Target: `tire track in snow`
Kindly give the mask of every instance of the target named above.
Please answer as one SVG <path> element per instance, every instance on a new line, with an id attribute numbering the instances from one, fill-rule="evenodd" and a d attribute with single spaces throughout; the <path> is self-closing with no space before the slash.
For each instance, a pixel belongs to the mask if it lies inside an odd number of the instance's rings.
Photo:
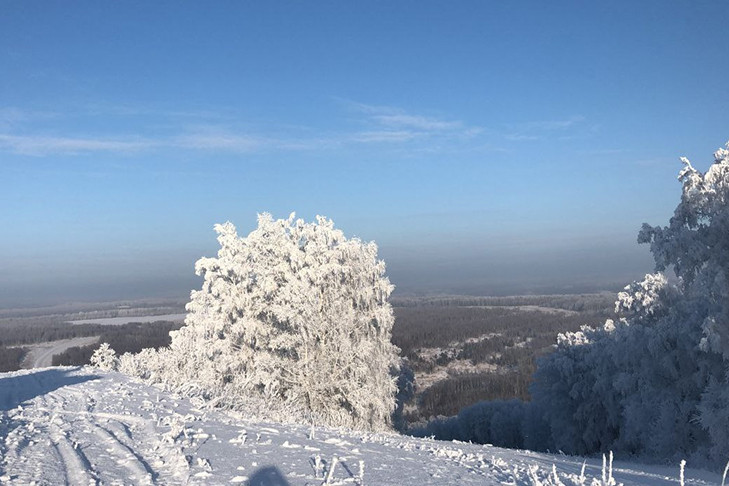
<path id="1" fill-rule="evenodd" d="M 159 474 L 153 470 L 149 463 L 131 447 L 124 443 L 110 430 L 96 423 L 89 422 L 93 429 L 93 432 L 99 440 L 99 446 L 110 446 L 104 450 L 112 455 L 116 463 L 126 468 L 130 473 L 135 485 L 148 485 L 155 484 L 155 480 Z"/>
<path id="2" fill-rule="evenodd" d="M 50 417 L 50 435 L 67 472 L 68 483 L 75 485 L 97 484 L 100 479 L 102 483 L 114 482 L 114 478 L 106 478 L 105 471 L 115 470 L 120 466 L 127 470 L 134 485 L 152 485 L 158 475 L 144 458 L 129 446 L 134 443 L 129 439 L 125 444 L 113 431 L 101 424 L 100 419 L 110 423 L 117 423 L 121 429 L 129 431 L 131 426 L 128 422 L 145 425 L 143 419 L 127 415 L 108 413 L 93 413 L 96 398 L 77 390 L 65 387 L 38 398 L 39 405 L 33 408 L 43 416 Z M 57 423 L 68 424 L 68 430 L 62 430 Z M 154 430 L 149 430 L 146 437 L 155 437 Z M 111 390 L 107 395 L 112 397 L 120 390 Z M 78 446 L 79 442 L 85 444 L 84 452 Z M 89 440 L 91 435 L 96 440 Z"/>
<path id="3" fill-rule="evenodd" d="M 58 453 L 63 464 L 66 474 L 66 484 L 81 485 L 98 484 L 97 478 L 94 469 L 85 454 L 80 449 L 78 443 L 71 441 L 66 432 L 62 430 L 56 424 L 51 424 L 51 432 L 50 436 L 54 447 Z"/>
<path id="4" fill-rule="evenodd" d="M 106 479 L 106 470 L 117 470 L 121 465 L 135 480 L 134 484 L 154 484 L 162 477 L 176 478 L 178 482 L 183 483 L 189 479 L 189 464 L 179 443 L 166 441 L 158 423 L 140 415 L 130 414 L 123 402 L 133 395 L 123 384 L 121 387 L 106 391 L 102 395 L 66 388 L 45 396 L 43 406 L 36 409 L 65 416 L 65 421 L 74 423 L 74 430 L 79 432 L 79 440 L 89 444 L 86 449 L 92 462 L 97 464 L 101 480 Z M 150 398 L 147 393 L 137 393 L 135 397 L 143 403 L 143 408 L 153 416 L 164 417 L 175 413 Z M 96 405 L 103 402 L 107 403 L 104 411 L 98 410 Z M 119 406 L 115 403 L 120 400 Z"/>
<path id="5" fill-rule="evenodd" d="M 92 412 L 85 410 L 64 410 L 71 403 L 79 406 L 80 400 L 68 401 L 64 396 L 49 395 L 45 400 L 44 406 L 34 408 L 53 417 L 65 417 L 65 421 L 73 424 L 73 432 L 79 442 L 83 441 L 87 444 L 85 448 L 88 454 L 90 467 L 94 467 L 103 481 L 109 468 L 106 463 L 122 466 L 135 478 L 135 484 L 155 484 L 160 476 L 169 476 L 187 478 L 187 462 L 181 448 L 173 444 L 165 443 L 160 432 L 154 428 L 148 420 L 133 415 L 104 412 Z M 151 457 L 145 457 L 141 450 L 146 450 Z M 89 435 L 96 439 L 89 442 Z M 152 465 L 160 464 L 161 469 Z"/>

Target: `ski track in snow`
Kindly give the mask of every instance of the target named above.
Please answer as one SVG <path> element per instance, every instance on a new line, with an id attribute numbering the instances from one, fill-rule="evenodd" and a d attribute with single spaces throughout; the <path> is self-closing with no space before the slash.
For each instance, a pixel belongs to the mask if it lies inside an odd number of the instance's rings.
<path id="1" fill-rule="evenodd" d="M 530 467 L 545 486 L 554 464 L 564 485 L 576 484 L 583 458 L 502 449 L 490 446 L 412 438 L 393 434 L 373 434 L 317 427 L 313 439 L 308 426 L 263 423 L 217 411 L 198 408 L 196 402 L 183 399 L 116 373 L 108 373 L 89 368 L 58 367 L 0 374 L 0 484 L 37 485 L 125 485 L 184 484 L 219 485 L 240 484 L 274 486 L 315 485 L 532 485 Z M 626 486 L 676 485 L 678 481 L 678 467 L 647 466 L 618 462 L 614 466 L 614 479 Z M 688 468 L 686 485 L 720 484 L 718 475 Z M 601 477 L 601 458 L 587 460 L 586 477 Z"/>

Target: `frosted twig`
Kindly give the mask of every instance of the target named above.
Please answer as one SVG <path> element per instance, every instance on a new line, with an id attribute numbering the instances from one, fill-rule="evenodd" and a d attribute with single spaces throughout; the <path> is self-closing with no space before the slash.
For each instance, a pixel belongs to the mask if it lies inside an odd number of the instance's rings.
<path id="1" fill-rule="evenodd" d="M 333 456 L 331 463 L 324 482 L 323 485 L 330 485 L 331 483 L 332 477 L 333 479 L 334 470 L 338 462 L 338 460 L 337 456 Z"/>
<path id="2" fill-rule="evenodd" d="M 553 481 L 555 486 L 564 486 L 564 483 L 561 482 L 558 476 L 555 464 L 552 464 L 552 469 Z"/>
<path id="3" fill-rule="evenodd" d="M 687 460 L 683 459 L 680 464 L 680 485 L 683 486 L 685 485 L 684 468 L 685 470 L 686 461 Z"/>
<path id="4" fill-rule="evenodd" d="M 606 484 L 611 485 L 611 486 L 615 484 L 615 482 L 613 478 L 613 454 L 612 449 L 609 453 L 609 462 L 608 479 L 608 483 Z"/>
<path id="5" fill-rule="evenodd" d="M 314 472 L 315 479 L 319 479 L 324 477 L 324 469 L 322 461 L 321 456 L 317 454 L 313 457 L 311 462 Z"/>

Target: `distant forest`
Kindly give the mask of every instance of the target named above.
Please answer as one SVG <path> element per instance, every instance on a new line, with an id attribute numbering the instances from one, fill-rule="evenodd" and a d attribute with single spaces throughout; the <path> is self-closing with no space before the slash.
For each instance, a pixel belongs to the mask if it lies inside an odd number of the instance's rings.
<path id="1" fill-rule="evenodd" d="M 613 315 L 614 295 L 607 293 L 594 294 L 494 297 L 448 296 L 426 297 L 398 297 L 392 299 L 396 319 L 393 331 L 393 340 L 416 375 L 416 400 L 405 409 L 408 422 L 423 422 L 432 417 L 453 415 L 463 408 L 483 400 L 519 398 L 529 400 L 529 389 L 537 358 L 553 349 L 558 333 L 578 330 L 583 325 L 597 325 Z M 20 316 L 0 318 L 0 371 L 12 371 L 19 368 L 29 345 L 42 342 L 90 336 L 100 336 L 100 342 L 108 342 L 117 353 L 137 352 L 146 347 L 158 348 L 170 344 L 169 330 L 178 329 L 183 324 L 160 321 L 153 323 L 132 323 L 120 326 L 110 326 L 94 324 L 70 325 L 65 321 L 69 315 L 43 316 L 37 311 L 30 311 Z M 86 365 L 98 344 L 88 346 L 71 348 L 53 358 L 53 365 Z M 104 309 L 84 309 L 83 316 L 75 313 L 73 318 L 113 317 L 129 311 Z"/>
<path id="2" fill-rule="evenodd" d="M 20 367 L 21 362 L 27 351 L 25 348 L 14 348 L 0 347 L 0 372 L 6 372 L 18 370 Z"/>
<path id="3" fill-rule="evenodd" d="M 579 330 L 582 325 L 598 325 L 613 315 L 615 295 L 608 298 L 607 294 L 588 295 L 489 297 L 450 297 L 394 299 L 396 320 L 393 332 L 393 340 L 416 375 L 416 403 L 407 408 L 406 419 L 412 423 L 422 423 L 433 417 L 454 415 L 463 408 L 483 400 L 519 398 L 529 400 L 529 386 L 539 357 L 553 350 L 558 333 Z M 439 372 L 435 381 L 424 388 L 423 377 Z M 554 309 L 534 310 L 534 306 Z"/>
<path id="4" fill-rule="evenodd" d="M 153 348 L 157 349 L 169 345 L 171 340 L 169 335 L 170 331 L 179 329 L 183 324 L 179 322 L 157 321 L 152 323 L 131 323 L 119 326 L 106 326 L 100 336 L 99 343 L 108 343 L 115 352 L 120 355 L 127 352 L 137 353 L 146 348 Z M 54 356 L 52 362 L 53 366 L 83 365 L 88 363 L 94 351 L 98 348 L 99 344 L 80 347 L 71 347 L 63 353 Z"/>
<path id="5" fill-rule="evenodd" d="M 113 326 L 93 324 L 73 325 L 63 322 L 48 323 L 39 317 L 31 319 L 25 319 L 19 323 L 5 323 L 0 329 L 0 372 L 14 371 L 20 369 L 23 360 L 28 351 L 28 346 L 38 343 L 81 337 L 100 336 L 100 342 L 107 342 L 119 353 L 140 351 L 144 348 L 165 346 L 169 344 L 169 332 L 182 326 L 181 322 L 158 321 L 150 323 L 130 323 L 118 326 Z M 53 357 L 53 365 L 78 365 L 87 364 L 98 344 L 70 348 L 65 352 Z"/>
<path id="6" fill-rule="evenodd" d="M 0 372 L 5 372 L 18 370 L 28 350 L 27 346 L 32 344 L 58 340 L 101 335 L 105 327 L 98 325 L 73 325 L 63 322 L 60 318 L 36 317 L 28 318 L 5 318 L 0 321 Z"/>
<path id="7" fill-rule="evenodd" d="M 616 292 L 599 292 L 601 293 L 541 295 L 491 296 L 474 296 L 448 295 L 421 297 L 392 297 L 391 302 L 394 307 L 468 307 L 477 306 L 481 307 L 536 306 L 582 312 L 606 313 L 612 314 L 616 297 Z"/>

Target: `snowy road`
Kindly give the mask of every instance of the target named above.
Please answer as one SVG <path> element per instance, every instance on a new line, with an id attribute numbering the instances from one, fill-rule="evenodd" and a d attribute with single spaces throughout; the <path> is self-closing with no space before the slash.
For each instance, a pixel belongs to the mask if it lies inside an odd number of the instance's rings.
<path id="1" fill-rule="evenodd" d="M 31 349 L 24 359 L 22 365 L 24 369 L 35 368 L 50 367 L 52 364 L 52 357 L 65 351 L 70 347 L 79 346 L 85 346 L 98 342 L 99 338 L 98 336 L 95 337 L 85 337 L 46 342 L 29 346 Z"/>
<path id="2" fill-rule="evenodd" d="M 313 485 L 514 485 L 551 484 L 552 464 L 556 464 L 560 481 L 567 486 L 576 484 L 583 459 L 501 449 L 487 446 L 409 438 L 392 434 L 367 434 L 328 429 L 317 429 L 315 438 L 309 438 L 309 427 L 252 422 L 246 419 L 196 407 L 190 400 L 176 398 L 153 387 L 141 384 L 115 373 L 106 373 L 87 368 L 60 367 L 0 374 L 0 484 L 76 485 L 239 484 L 274 486 Z M 628 463 L 615 465 L 615 479 L 627 486 L 677 485 L 678 467 L 641 467 Z M 720 478 L 702 471 L 687 470 L 687 485 L 719 484 Z M 587 478 L 600 477 L 600 460 L 588 460 Z"/>

